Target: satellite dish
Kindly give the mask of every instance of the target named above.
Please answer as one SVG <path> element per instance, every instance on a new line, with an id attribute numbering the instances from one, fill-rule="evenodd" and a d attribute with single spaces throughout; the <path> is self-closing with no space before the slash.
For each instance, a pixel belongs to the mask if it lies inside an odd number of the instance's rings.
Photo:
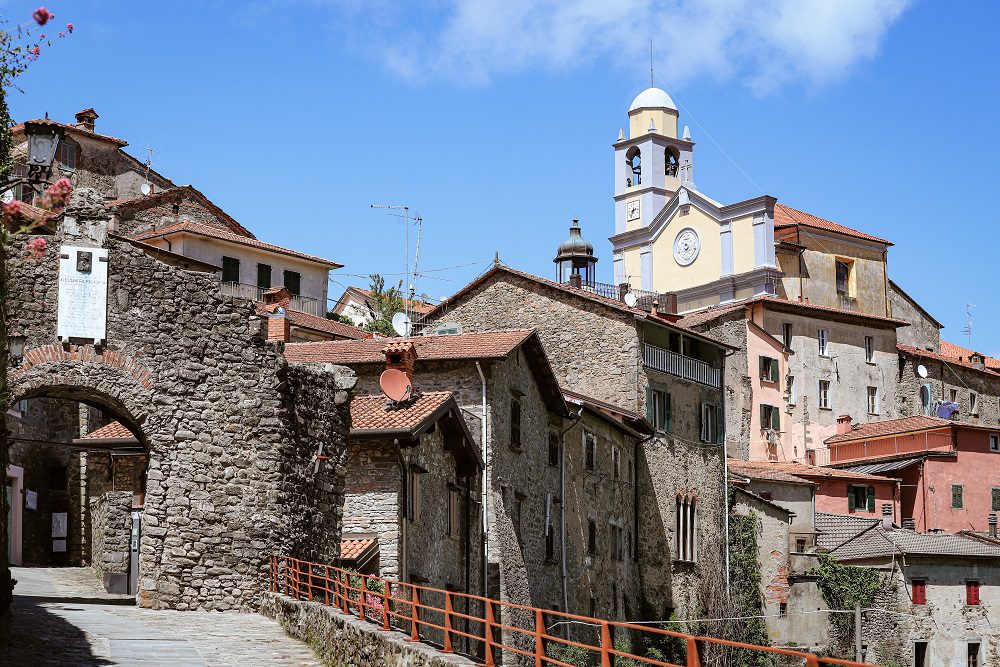
<path id="1" fill-rule="evenodd" d="M 384 370 L 379 379 L 380 388 L 385 396 L 391 400 L 397 402 L 408 399 L 412 393 L 412 386 L 409 378 L 404 372 L 393 368 Z"/>
<path id="2" fill-rule="evenodd" d="M 404 337 L 409 335 L 411 322 L 405 313 L 399 312 L 392 316 L 391 323 L 394 331 L 400 336 Z"/>
<path id="3" fill-rule="evenodd" d="M 917 366 L 916 371 L 918 375 L 922 378 L 928 378 L 928 372 L 925 366 L 921 364 Z"/>
<path id="4" fill-rule="evenodd" d="M 430 299 L 429 295 L 426 292 L 421 294 L 420 293 L 419 297 L 422 302 L 427 303 Z"/>
<path id="5" fill-rule="evenodd" d="M 637 303 L 637 298 L 634 293 L 630 291 L 625 294 L 623 298 L 624 302 L 630 307 L 635 307 Z"/>
<path id="6" fill-rule="evenodd" d="M 140 188 L 141 192 L 144 196 L 148 196 L 149 195 L 151 191 L 151 187 L 149 183 L 143 183 Z"/>

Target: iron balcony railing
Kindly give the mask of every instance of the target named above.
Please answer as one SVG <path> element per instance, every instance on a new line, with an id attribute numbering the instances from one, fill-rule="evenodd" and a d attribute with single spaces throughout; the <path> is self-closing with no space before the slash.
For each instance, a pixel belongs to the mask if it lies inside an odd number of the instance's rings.
<path id="1" fill-rule="evenodd" d="M 715 368 L 709 363 L 646 343 L 644 347 L 644 365 L 648 368 L 700 383 L 712 387 L 720 387 L 721 379 L 721 369 Z"/>
<path id="2" fill-rule="evenodd" d="M 423 643 L 444 654 L 460 653 L 487 667 L 511 663 L 533 664 L 537 667 L 571 667 L 579 661 L 567 662 L 566 651 L 573 648 L 586 663 L 608 667 L 623 664 L 662 667 L 701 667 L 721 661 L 732 665 L 755 664 L 784 656 L 783 665 L 813 667 L 836 665 L 847 667 L 875 667 L 860 662 L 822 657 L 807 652 L 742 643 L 715 637 L 689 635 L 650 625 L 611 621 L 554 610 L 536 608 L 475 595 L 392 580 L 274 554 L 270 560 L 270 591 L 295 600 L 312 602 L 336 608 L 386 632 L 402 632 L 410 641 Z M 684 657 L 671 658 L 680 662 L 666 662 L 659 650 L 633 654 L 633 646 L 671 648 Z"/>
<path id="3" fill-rule="evenodd" d="M 264 289 L 253 285 L 234 282 L 222 282 L 222 292 L 227 295 L 251 300 L 259 302 L 263 300 Z M 288 308 L 320 317 L 325 316 L 319 299 L 293 295 Z"/>

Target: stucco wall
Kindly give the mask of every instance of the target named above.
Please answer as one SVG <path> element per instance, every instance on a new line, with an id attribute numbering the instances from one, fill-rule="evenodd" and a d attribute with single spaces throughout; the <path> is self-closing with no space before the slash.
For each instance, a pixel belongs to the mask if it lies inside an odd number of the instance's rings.
<path id="1" fill-rule="evenodd" d="M 989 449 L 989 432 L 960 428 L 957 437 L 958 453 L 956 457 L 928 457 L 924 464 L 925 476 L 917 491 L 926 493 L 929 527 L 943 529 L 949 533 L 967 529 L 987 531 L 989 514 L 998 514 L 999 509 L 992 506 L 992 489 L 1000 489 L 1000 453 Z M 962 485 L 963 508 L 953 508 L 952 503 L 952 485 Z M 1000 435 L 1000 428 L 993 434 Z"/>
<path id="2" fill-rule="evenodd" d="M 892 517 L 897 523 L 900 519 L 899 498 L 896 489 L 897 482 L 893 481 L 882 482 L 867 480 L 854 481 L 839 479 L 818 480 L 819 485 L 815 495 L 815 511 L 836 514 L 852 514 L 864 517 L 879 518 L 883 516 L 882 511 L 883 504 L 889 504 L 893 507 Z M 862 486 L 873 486 L 875 490 L 875 505 L 874 510 L 870 512 L 865 508 L 857 508 L 853 511 L 849 511 L 848 488 L 855 485 Z"/>
<path id="3" fill-rule="evenodd" d="M 906 321 L 911 326 L 900 328 L 897 333 L 899 343 L 923 349 L 928 349 L 934 352 L 940 352 L 940 325 L 927 317 L 909 296 L 892 283 L 890 283 L 889 299 L 892 317 Z"/>

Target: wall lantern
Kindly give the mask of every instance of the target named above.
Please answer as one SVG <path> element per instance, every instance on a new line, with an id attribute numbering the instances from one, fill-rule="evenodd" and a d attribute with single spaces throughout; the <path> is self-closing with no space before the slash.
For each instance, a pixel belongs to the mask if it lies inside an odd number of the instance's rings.
<path id="1" fill-rule="evenodd" d="M 43 120 L 25 121 L 24 126 L 28 144 L 28 180 L 38 181 L 43 180 L 48 176 L 59 143 L 65 130 L 62 125 L 53 121 Z"/>
<path id="2" fill-rule="evenodd" d="M 9 350 L 12 358 L 16 363 L 20 363 L 23 358 L 26 341 L 26 336 L 18 333 L 13 333 L 8 335 Z"/>

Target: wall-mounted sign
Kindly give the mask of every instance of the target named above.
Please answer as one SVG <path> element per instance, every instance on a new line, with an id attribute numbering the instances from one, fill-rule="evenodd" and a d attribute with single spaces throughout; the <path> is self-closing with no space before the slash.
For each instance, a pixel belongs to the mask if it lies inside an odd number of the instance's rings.
<path id="1" fill-rule="evenodd" d="M 70 246 L 60 246 L 60 258 L 57 335 L 61 341 L 80 339 L 91 341 L 95 344 L 102 343 L 106 338 L 108 275 L 108 250 L 99 248 L 89 248 Z"/>
<path id="2" fill-rule="evenodd" d="M 67 540 L 63 539 L 54 539 L 53 542 L 53 553 L 65 553 L 67 550 Z"/>
<path id="3" fill-rule="evenodd" d="M 37 492 L 30 490 L 25 490 L 25 502 L 27 509 L 37 510 Z"/>
<path id="4" fill-rule="evenodd" d="M 51 536 L 54 538 L 66 538 L 67 534 L 68 514 L 65 512 L 54 512 L 52 515 L 52 531 Z"/>

